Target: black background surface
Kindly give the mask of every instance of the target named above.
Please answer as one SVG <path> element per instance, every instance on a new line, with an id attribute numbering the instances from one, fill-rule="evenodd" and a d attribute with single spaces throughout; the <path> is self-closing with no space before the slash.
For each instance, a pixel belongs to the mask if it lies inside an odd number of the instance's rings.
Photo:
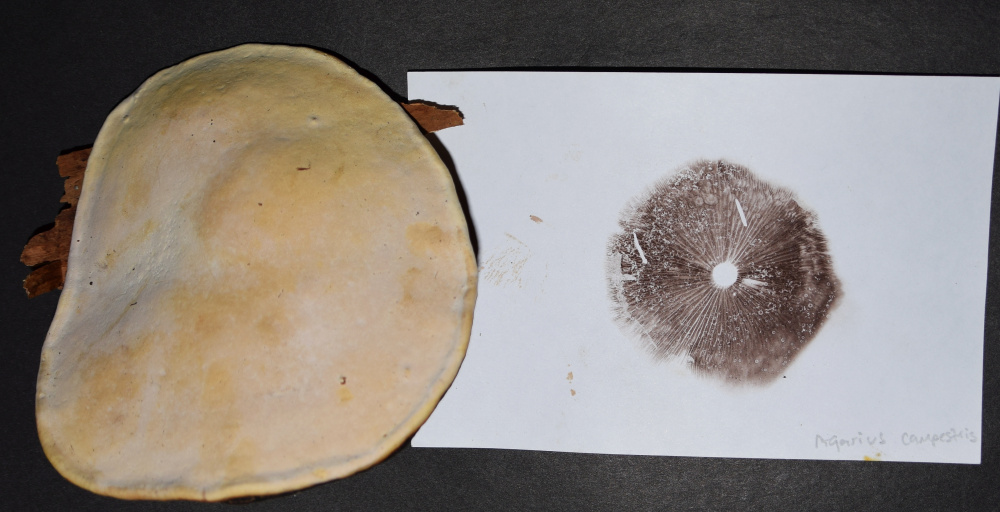
<path id="1" fill-rule="evenodd" d="M 0 126 L 0 199 L 2 206 L 0 244 L 0 341 L 0 510 L 578 510 L 963 510 L 997 510 L 1000 505 L 1000 460 L 997 440 L 1000 376 L 997 215 L 995 180 L 986 311 L 982 465 L 802 461 L 616 456 L 513 451 L 403 448 L 383 463 L 350 478 L 245 505 L 123 501 L 94 495 L 67 482 L 47 463 L 36 436 L 34 417 L 34 388 L 41 345 L 55 309 L 58 292 L 27 300 L 20 284 L 28 269 L 18 262 L 19 253 L 33 231 L 53 221 L 63 187 L 53 162 L 60 151 L 92 143 L 107 114 L 152 73 L 192 56 L 246 42 L 266 42 L 309 45 L 335 53 L 366 72 L 399 98 L 406 96 L 406 70 L 522 68 L 562 68 L 730 70 L 1000 75 L 1000 5 L 987 3 L 774 2 L 762 4 L 710 0 L 673 2 L 564 2 L 537 5 L 527 2 L 478 3 L 450 2 L 418 3 L 205 1 L 103 3 L 37 2 L 7 9 L 0 19 Z"/>

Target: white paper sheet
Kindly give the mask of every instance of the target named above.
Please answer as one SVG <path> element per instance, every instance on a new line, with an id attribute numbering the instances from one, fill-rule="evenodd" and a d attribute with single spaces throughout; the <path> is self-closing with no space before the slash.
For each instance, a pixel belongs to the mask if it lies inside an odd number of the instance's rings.
<path id="1" fill-rule="evenodd" d="M 839 459 L 976 463 L 980 462 L 982 361 L 990 197 L 1000 84 L 998 78 L 737 74 L 515 72 L 410 72 L 409 97 L 460 107 L 466 125 L 438 132 L 464 188 L 479 244 L 480 289 L 468 355 L 453 386 L 412 442 L 413 446 L 502 448 L 603 453 L 766 458 Z M 779 378 L 767 385 L 737 387 L 692 372 L 683 357 L 665 363 L 651 357 L 613 321 L 605 270 L 608 242 L 628 201 L 680 167 L 698 159 L 726 159 L 746 166 L 764 181 L 793 191 L 802 205 L 816 212 L 843 295 L 818 333 Z"/>

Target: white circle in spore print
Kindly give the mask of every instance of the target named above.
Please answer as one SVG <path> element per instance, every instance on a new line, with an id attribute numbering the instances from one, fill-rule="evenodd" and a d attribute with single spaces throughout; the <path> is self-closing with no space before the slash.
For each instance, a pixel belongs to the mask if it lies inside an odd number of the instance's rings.
<path id="1" fill-rule="evenodd" d="M 619 222 L 620 230 L 609 239 L 607 277 L 616 321 L 628 335 L 636 338 L 657 360 L 685 356 L 695 371 L 736 384 L 765 384 L 777 378 L 819 330 L 841 294 L 824 235 L 820 232 L 815 214 L 799 205 L 791 191 L 765 183 L 743 166 L 719 160 L 692 162 L 627 205 Z"/>

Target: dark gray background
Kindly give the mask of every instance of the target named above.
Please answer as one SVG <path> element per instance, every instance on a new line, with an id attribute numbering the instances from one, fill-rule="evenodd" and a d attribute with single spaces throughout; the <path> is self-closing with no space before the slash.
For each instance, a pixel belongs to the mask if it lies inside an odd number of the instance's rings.
<path id="1" fill-rule="evenodd" d="M 996 192 L 994 196 L 987 303 L 982 466 L 965 465 L 636 457 L 487 450 L 401 449 L 387 461 L 350 478 L 242 506 L 180 502 L 128 502 L 94 495 L 65 481 L 46 461 L 36 437 L 33 409 L 35 380 L 41 344 L 55 308 L 58 292 L 27 300 L 20 286 L 27 269 L 18 262 L 20 250 L 35 229 L 53 221 L 62 189 L 53 161 L 60 151 L 92 143 L 108 112 L 153 72 L 193 56 L 248 41 L 311 45 L 335 53 L 379 80 L 391 94 L 406 95 L 406 70 L 522 68 L 573 68 L 894 73 L 1000 75 L 1000 6 L 986 2 L 930 2 L 902 3 L 795 1 L 762 3 L 703 0 L 675 2 L 501 2 L 497 4 L 458 2 L 417 3 L 205 1 L 103 3 L 89 7 L 69 2 L 36 2 L 6 9 L 0 21 L 0 91 L 2 226 L 0 237 L 0 303 L 2 352 L 0 358 L 0 510 L 315 510 L 582 509 L 929 510 L 996 509 L 1000 506 L 1000 464 L 997 439 L 1000 380 L 998 258 Z"/>

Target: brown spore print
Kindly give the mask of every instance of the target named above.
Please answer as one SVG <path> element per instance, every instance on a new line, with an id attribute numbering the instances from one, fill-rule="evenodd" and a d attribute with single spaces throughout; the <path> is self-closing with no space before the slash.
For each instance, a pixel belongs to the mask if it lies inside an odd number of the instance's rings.
<path id="1" fill-rule="evenodd" d="M 636 339 L 657 360 L 684 357 L 696 372 L 734 384 L 766 384 L 779 377 L 807 343 L 817 334 L 840 295 L 840 286 L 814 213 L 800 206 L 791 191 L 766 183 L 744 166 L 720 160 L 694 162 L 658 183 L 627 206 L 608 245 L 607 278 L 616 321 L 627 334 Z"/>

